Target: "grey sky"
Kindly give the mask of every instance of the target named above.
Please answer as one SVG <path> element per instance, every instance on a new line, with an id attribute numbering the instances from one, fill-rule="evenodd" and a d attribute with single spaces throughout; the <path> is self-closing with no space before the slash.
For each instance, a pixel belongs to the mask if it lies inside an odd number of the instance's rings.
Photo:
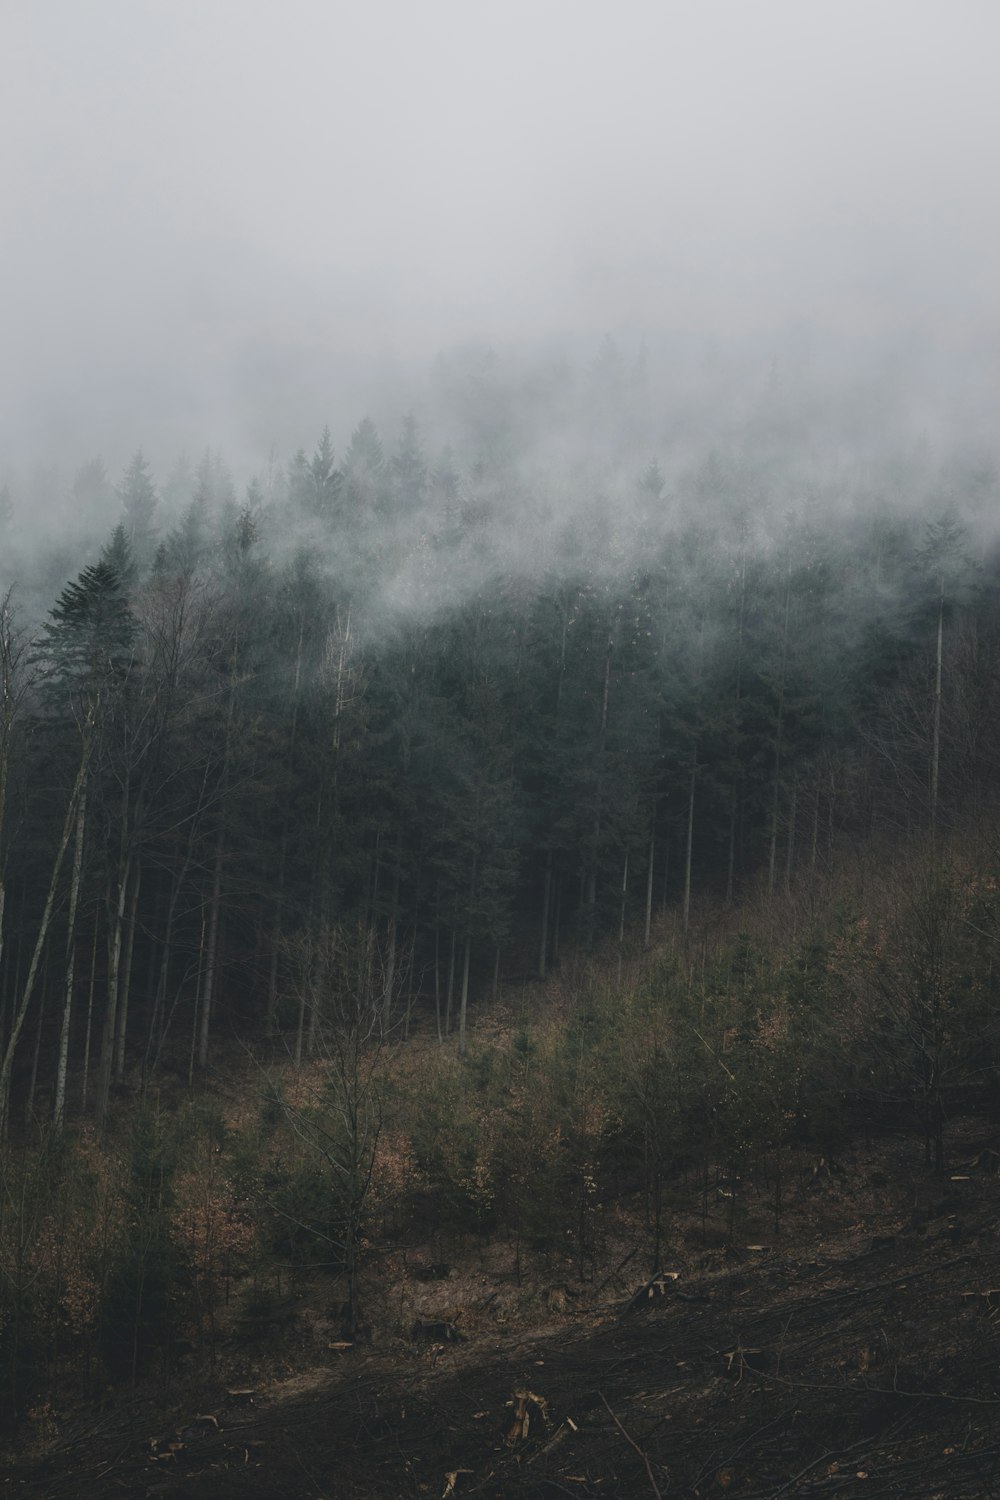
<path id="1" fill-rule="evenodd" d="M 859 339 L 887 329 L 913 332 L 950 348 L 992 344 L 1000 328 L 1000 89 L 1000 5 L 988 0 L 490 0 L 0 0 L 1 274 L 0 464 L 47 446 L 119 458 L 118 443 L 155 445 L 161 432 L 223 442 L 241 431 L 238 409 L 255 370 L 276 400 L 318 374 L 317 410 L 349 390 L 351 364 L 424 358 L 455 339 L 516 340 L 573 333 L 704 331 L 726 338 L 805 322 Z"/>

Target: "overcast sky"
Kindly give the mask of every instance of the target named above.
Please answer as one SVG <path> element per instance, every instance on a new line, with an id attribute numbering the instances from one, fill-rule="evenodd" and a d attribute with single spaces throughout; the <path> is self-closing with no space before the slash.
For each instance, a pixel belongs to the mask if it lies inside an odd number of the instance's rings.
<path id="1" fill-rule="evenodd" d="M 711 333 L 725 339 L 804 323 L 860 340 L 898 329 L 949 348 L 993 344 L 1000 329 L 1000 4 L 991 0 L 315 0 L 0 0 L 0 273 L 0 464 L 43 449 L 120 457 L 116 444 L 155 446 L 165 431 L 222 443 L 242 431 L 240 409 L 319 385 L 317 410 L 342 397 L 352 377 L 471 338 L 501 343 L 612 331 Z"/>

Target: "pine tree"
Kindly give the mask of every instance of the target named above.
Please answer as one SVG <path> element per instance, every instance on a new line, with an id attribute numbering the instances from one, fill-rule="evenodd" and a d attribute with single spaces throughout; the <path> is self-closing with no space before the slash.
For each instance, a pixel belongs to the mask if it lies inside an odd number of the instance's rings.
<path id="1" fill-rule="evenodd" d="M 128 670 L 136 631 L 136 622 L 130 608 L 122 576 L 112 562 L 103 559 L 81 571 L 77 580 L 66 585 L 43 627 L 43 639 L 38 649 L 44 677 L 61 689 L 94 694 L 110 681 L 120 680 Z"/>
<path id="2" fill-rule="evenodd" d="M 152 559 L 155 543 L 155 514 L 157 502 L 156 491 L 147 462 L 140 449 L 134 456 L 117 487 L 117 491 L 122 506 L 127 537 L 137 566 L 144 569 Z"/>

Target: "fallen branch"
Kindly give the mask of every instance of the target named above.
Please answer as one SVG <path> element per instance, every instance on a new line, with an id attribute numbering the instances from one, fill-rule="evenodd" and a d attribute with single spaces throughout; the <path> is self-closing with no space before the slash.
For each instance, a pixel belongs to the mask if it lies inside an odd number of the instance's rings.
<path id="1" fill-rule="evenodd" d="M 599 1392 L 600 1399 L 605 1408 L 623 1437 L 629 1445 L 643 1461 L 653 1493 L 657 1500 L 662 1500 L 662 1495 L 655 1479 L 650 1461 L 648 1457 L 626 1430 L 608 1403 L 603 1394 Z"/>

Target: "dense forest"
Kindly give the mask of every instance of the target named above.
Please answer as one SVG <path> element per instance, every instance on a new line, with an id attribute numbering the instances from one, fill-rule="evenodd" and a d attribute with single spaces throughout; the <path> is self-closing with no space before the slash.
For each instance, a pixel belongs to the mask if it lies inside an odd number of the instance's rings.
<path id="1" fill-rule="evenodd" d="M 1000 477 L 982 444 L 914 436 L 873 391 L 843 385 L 831 402 L 775 376 L 732 395 L 731 417 L 715 429 L 657 406 L 643 352 L 631 363 L 608 341 L 590 364 L 553 363 L 513 379 L 491 355 L 440 364 L 433 415 L 405 414 L 386 432 L 362 416 L 336 451 L 329 429 L 240 482 L 215 450 L 157 473 L 139 449 L 116 478 L 94 457 L 65 482 L 44 467 L 0 496 L 0 1129 L 5 1142 L 0 1213 L 1 1407 L 10 1416 L 84 1357 L 131 1381 L 168 1360 L 179 1329 L 213 1359 L 222 1291 L 242 1279 L 245 1337 L 268 1318 L 271 1266 L 323 1264 L 342 1280 L 346 1336 L 364 1327 L 363 1277 L 378 1243 L 420 1223 L 531 1244 L 559 1234 L 585 1276 L 604 1204 L 638 1193 L 652 1270 L 660 1258 L 670 1173 L 765 1170 L 781 1220 L 783 1151 L 802 1141 L 825 1153 L 880 1110 L 902 1115 L 932 1168 L 946 1161 L 948 1116 L 1000 1083 L 993 985 L 1000 917 L 997 794 L 1000 789 Z M 34 516 L 45 492 L 66 523 L 41 536 Z"/>

